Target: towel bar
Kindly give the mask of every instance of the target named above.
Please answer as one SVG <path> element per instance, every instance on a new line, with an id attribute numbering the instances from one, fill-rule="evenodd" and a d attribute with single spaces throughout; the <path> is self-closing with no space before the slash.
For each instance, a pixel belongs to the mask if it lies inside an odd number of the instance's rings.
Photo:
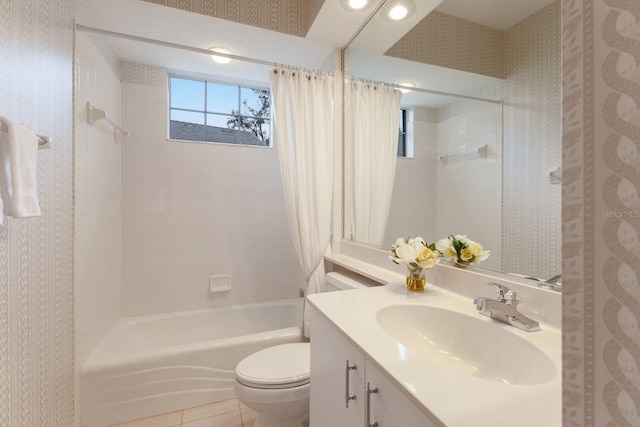
<path id="1" fill-rule="evenodd" d="M 438 157 L 442 165 L 443 166 L 447 165 L 450 160 L 459 160 L 473 158 L 486 158 L 488 153 L 488 147 L 486 143 L 482 146 L 474 149 L 469 149 L 457 152 L 453 154 L 445 155 Z"/>
<path id="2" fill-rule="evenodd" d="M 36 135 L 38 139 L 38 149 L 47 149 L 51 148 L 52 143 L 52 139 L 50 137 L 37 134 Z M 8 128 L 4 121 L 0 121 L 0 130 L 4 132 L 8 132 Z"/>
<path id="3" fill-rule="evenodd" d="M 125 130 L 107 116 L 107 111 L 99 109 L 95 107 L 89 102 L 87 102 L 87 122 L 93 125 L 96 121 L 100 120 L 104 120 L 111 125 L 114 129 L 114 138 L 116 142 L 120 142 L 123 136 L 128 136 L 129 132 Z"/>

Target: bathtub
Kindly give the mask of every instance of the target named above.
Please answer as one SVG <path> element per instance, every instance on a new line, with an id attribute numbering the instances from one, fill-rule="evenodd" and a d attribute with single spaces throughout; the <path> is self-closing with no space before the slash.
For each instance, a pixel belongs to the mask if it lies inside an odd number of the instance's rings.
<path id="1" fill-rule="evenodd" d="M 236 364 L 249 354 L 272 345 L 302 341 L 302 298 L 288 300 L 242 305 L 222 308 L 184 311 L 159 315 L 141 316 L 121 319 L 110 331 L 91 354 L 80 370 L 80 414 L 82 427 L 107 426 L 131 420 L 174 411 L 232 398 Z"/>

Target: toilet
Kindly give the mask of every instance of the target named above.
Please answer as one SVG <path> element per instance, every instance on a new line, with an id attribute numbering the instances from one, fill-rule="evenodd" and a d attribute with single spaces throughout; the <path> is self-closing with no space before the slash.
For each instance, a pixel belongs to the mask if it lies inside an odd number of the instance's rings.
<path id="1" fill-rule="evenodd" d="M 256 413 L 255 427 L 303 427 L 309 415 L 310 365 L 310 343 L 288 343 L 267 348 L 252 354 L 240 361 L 236 367 L 236 378 L 234 389 L 237 399 Z M 359 279 L 355 276 L 349 277 L 345 274 L 332 272 L 326 275 L 327 292 L 368 287 L 369 285 L 364 278 Z"/>
<path id="2" fill-rule="evenodd" d="M 274 346 L 264 349 L 252 354 L 241 361 L 236 368 L 236 379 L 234 390 L 238 400 L 257 413 L 254 427 L 303 427 L 303 423 L 308 419 L 309 406 L 310 348 L 310 343 L 291 343 Z"/>

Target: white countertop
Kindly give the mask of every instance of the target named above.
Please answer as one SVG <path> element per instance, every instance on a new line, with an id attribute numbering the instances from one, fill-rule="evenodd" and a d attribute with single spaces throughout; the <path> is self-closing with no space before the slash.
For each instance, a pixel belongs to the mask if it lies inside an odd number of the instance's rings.
<path id="1" fill-rule="evenodd" d="M 541 322 L 541 331 L 528 333 L 478 314 L 471 299 L 429 284 L 423 293 L 407 292 L 402 275 L 397 275 L 397 279 L 388 285 L 374 288 L 315 294 L 309 296 L 309 302 L 317 309 L 385 374 L 417 406 L 435 422 L 452 427 L 483 426 L 500 427 L 561 427 L 562 396 L 561 343 L 561 331 Z M 514 385 L 478 378 L 438 364 L 398 343 L 381 328 L 376 319 L 376 312 L 383 307 L 398 304 L 417 304 L 444 308 L 475 316 L 482 322 L 492 322 L 491 327 L 506 328 L 505 332 L 515 334 L 535 345 L 552 360 L 556 373 L 550 382 L 533 385 Z M 313 325 L 311 325 L 311 340 L 313 340 Z"/>

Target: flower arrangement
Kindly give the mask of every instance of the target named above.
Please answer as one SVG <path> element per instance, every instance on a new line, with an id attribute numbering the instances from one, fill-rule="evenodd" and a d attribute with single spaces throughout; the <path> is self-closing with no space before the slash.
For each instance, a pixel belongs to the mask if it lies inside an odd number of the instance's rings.
<path id="1" fill-rule="evenodd" d="M 471 240 L 465 235 L 451 235 L 446 238 L 440 240 L 436 243 L 436 247 L 446 260 L 457 263 L 467 265 L 471 263 L 479 263 L 487 259 L 490 255 L 490 251 L 484 250 L 480 244 Z"/>
<path id="2" fill-rule="evenodd" d="M 390 259 L 395 263 L 406 265 L 408 271 L 406 279 L 407 289 L 411 291 L 423 291 L 426 283 L 424 275 L 425 271 L 433 266 L 440 261 L 439 256 L 440 255 L 434 244 L 427 245 L 420 236 L 415 238 L 406 240 L 403 238 L 398 238 L 393 246 L 392 244 Z"/>
<path id="3" fill-rule="evenodd" d="M 406 240 L 403 238 L 398 238 L 393 246 L 392 244 L 390 259 L 395 263 L 407 265 L 416 269 L 428 269 L 439 262 L 439 253 L 434 244 L 427 245 L 420 236 L 415 238 Z"/>

